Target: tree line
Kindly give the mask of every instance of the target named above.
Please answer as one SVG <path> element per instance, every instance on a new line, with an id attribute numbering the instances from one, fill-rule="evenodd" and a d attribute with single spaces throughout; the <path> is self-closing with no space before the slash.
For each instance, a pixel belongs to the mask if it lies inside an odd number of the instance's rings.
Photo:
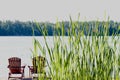
<path id="1" fill-rule="evenodd" d="M 104 22 L 106 21 L 92 21 L 86 22 L 88 21 L 80 22 L 72 22 L 68 21 L 60 22 L 53 23 L 47 22 L 35 22 L 29 21 L 25 22 L 19 21 L 11 21 L 7 20 L 9 21 L 0 21 L 0 36 L 34 36 L 32 35 L 37 36 L 42 36 L 44 35 L 49 36 L 53 36 L 54 34 L 58 35 L 62 35 L 62 30 L 64 30 L 64 36 L 68 36 L 72 30 L 73 28 L 76 33 L 76 35 L 79 31 L 83 32 L 84 35 L 92 35 L 96 34 L 100 35 L 104 35 L 104 34 L 107 30 L 107 35 L 111 36 L 112 35 L 116 35 L 120 33 L 120 23 L 118 22 L 110 21 Z M 43 34 L 43 32 L 45 32 L 46 30 L 46 34 Z"/>

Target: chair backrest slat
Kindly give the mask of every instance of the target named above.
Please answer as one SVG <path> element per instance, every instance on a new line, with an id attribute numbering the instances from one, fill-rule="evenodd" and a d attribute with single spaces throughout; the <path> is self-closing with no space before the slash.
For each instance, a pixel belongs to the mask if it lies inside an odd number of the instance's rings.
<path id="1" fill-rule="evenodd" d="M 9 63 L 9 66 L 14 67 L 20 67 L 21 65 L 21 59 L 17 57 L 12 57 L 8 59 Z"/>
<path id="2" fill-rule="evenodd" d="M 42 69 L 41 70 L 45 67 L 45 61 L 46 61 L 44 57 L 40 56 L 36 56 L 38 57 L 33 57 L 32 60 L 34 73 L 37 73 L 38 68 L 37 70 L 38 66 Z"/>
<path id="3" fill-rule="evenodd" d="M 21 59 L 17 57 L 12 57 L 8 59 L 9 64 L 9 68 L 12 74 L 13 73 L 21 73 L 21 67 L 20 69 L 21 65 Z"/>

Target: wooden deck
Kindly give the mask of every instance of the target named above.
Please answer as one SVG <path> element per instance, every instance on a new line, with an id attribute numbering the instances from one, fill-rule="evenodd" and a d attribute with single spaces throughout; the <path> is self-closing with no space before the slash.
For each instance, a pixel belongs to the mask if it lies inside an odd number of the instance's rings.
<path id="1" fill-rule="evenodd" d="M 25 78 L 22 80 L 32 80 L 32 78 Z"/>
<path id="2" fill-rule="evenodd" d="M 31 79 L 33 78 L 25 78 L 21 80 L 38 80 L 37 78 Z M 20 80 L 20 79 L 11 78 L 8 80 Z M 48 78 L 45 79 L 50 80 L 52 79 L 48 77 Z"/>
<path id="3" fill-rule="evenodd" d="M 22 80 L 35 80 L 31 78 L 25 78 L 23 79 Z M 22 79 L 18 79 L 14 78 L 10 78 L 9 80 L 21 80 Z"/>

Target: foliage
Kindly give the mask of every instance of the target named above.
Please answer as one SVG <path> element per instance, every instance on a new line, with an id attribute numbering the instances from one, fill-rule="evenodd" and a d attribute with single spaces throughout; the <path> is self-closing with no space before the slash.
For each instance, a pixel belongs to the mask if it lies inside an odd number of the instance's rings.
<path id="1" fill-rule="evenodd" d="M 57 25 L 52 23 L 46 22 L 37 22 L 37 23 L 38 25 L 37 25 L 36 24 L 36 22 L 26 21 L 28 22 L 13 21 L 15 22 L 11 21 L 0 21 L 0 36 L 34 36 L 32 35 L 37 36 L 43 36 L 45 35 L 41 33 L 43 32 L 40 32 L 45 30 L 43 29 L 46 29 L 47 33 L 46 36 L 53 36 L 55 32 L 56 34 L 57 32 L 57 31 L 54 27 Z M 108 28 L 108 32 L 107 35 L 111 36 L 112 35 L 116 35 L 120 33 L 120 24 L 119 22 L 115 22 L 111 20 L 111 21 L 106 22 L 102 21 L 103 22 L 97 21 L 82 22 L 78 22 L 77 21 L 78 25 L 73 25 L 75 26 L 79 26 L 76 28 L 78 31 L 83 30 L 83 33 L 86 35 L 94 35 L 94 33 L 98 33 L 100 35 L 98 36 L 103 36 L 103 34 L 105 25 L 106 23 L 109 29 Z M 63 30 L 64 28 L 64 36 L 69 36 L 69 28 L 71 28 L 71 24 L 70 26 L 71 22 L 70 21 L 67 21 L 63 22 L 56 22 L 60 24 L 57 26 L 59 26 L 58 30 L 59 28 L 59 34 L 62 35 L 62 27 L 64 24 Z M 38 26 L 39 25 L 41 28 L 41 31 L 37 30 L 39 29 L 38 28 Z M 58 35 L 57 33 L 56 35 Z M 96 27 L 97 26 L 99 27 Z M 99 31 L 96 31 L 97 30 Z"/>
<path id="2" fill-rule="evenodd" d="M 48 44 L 46 36 L 47 27 L 42 31 L 40 26 L 38 26 L 39 31 L 43 33 L 41 34 L 44 34 L 44 38 L 46 46 L 46 48 L 42 47 L 41 43 L 38 40 L 34 39 L 34 43 L 37 42 L 34 46 L 38 46 L 40 51 L 41 51 L 41 55 L 42 55 L 46 56 L 45 52 L 48 52 L 48 56 L 50 57 L 50 61 L 51 62 L 47 63 L 49 68 L 49 76 L 51 76 L 52 80 L 114 80 L 112 79 L 119 80 L 120 78 L 119 73 L 120 69 L 119 68 L 120 64 L 120 60 L 119 55 L 120 57 L 119 50 L 120 50 L 118 46 L 117 48 L 117 45 L 120 45 L 119 40 L 119 34 L 119 29 L 117 31 L 116 27 L 113 27 L 113 25 L 118 27 L 119 28 L 118 23 L 110 22 L 112 21 L 104 22 L 97 22 L 99 21 L 93 22 L 82 22 L 81 24 L 77 21 L 78 22 L 73 22 L 71 19 L 67 24 L 68 29 L 67 30 L 67 37 L 68 43 L 65 43 L 64 41 L 66 32 L 65 25 L 66 25 L 63 21 L 62 23 L 56 22 L 54 29 L 55 30 L 53 35 L 54 47 L 52 48 L 48 46 Z M 108 43 L 110 43 L 114 46 L 109 46 L 111 45 Z M 107 36 L 110 35 L 112 36 Z"/>

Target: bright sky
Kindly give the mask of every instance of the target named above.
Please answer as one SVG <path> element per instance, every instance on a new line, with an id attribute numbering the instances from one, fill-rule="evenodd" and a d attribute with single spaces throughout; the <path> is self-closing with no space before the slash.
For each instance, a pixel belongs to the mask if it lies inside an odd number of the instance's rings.
<path id="1" fill-rule="evenodd" d="M 0 20 L 13 20 L 28 21 L 28 20 L 32 21 L 36 20 L 37 21 L 43 21 L 56 22 L 57 17 L 59 21 L 64 20 L 62 21 L 69 20 L 69 16 L 70 14 L 73 20 L 77 20 L 78 14 L 79 12 L 80 14 L 80 20 L 97 20 L 99 17 L 99 20 L 105 20 L 105 13 L 106 15 L 106 16 L 110 16 L 110 19 L 117 21 L 120 21 L 120 9 L 119 11 L 120 5 L 120 0 L 0 0 Z"/>

